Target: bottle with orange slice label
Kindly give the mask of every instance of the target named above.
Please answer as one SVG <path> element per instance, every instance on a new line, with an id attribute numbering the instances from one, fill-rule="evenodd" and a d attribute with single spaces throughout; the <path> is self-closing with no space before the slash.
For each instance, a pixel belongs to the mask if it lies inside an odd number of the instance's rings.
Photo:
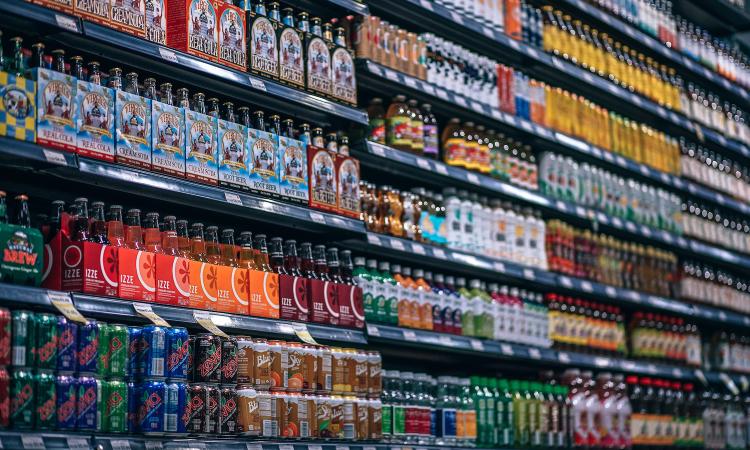
<path id="1" fill-rule="evenodd" d="M 221 231 L 220 254 L 220 263 L 216 265 L 217 271 L 217 310 L 230 313 L 247 314 L 247 310 L 249 302 L 249 274 L 246 269 L 240 268 L 237 256 L 233 229 L 225 229 Z"/>
<path id="2" fill-rule="evenodd" d="M 120 277 L 117 295 L 121 298 L 139 301 L 155 301 L 155 255 L 147 251 L 144 243 L 140 217 L 140 209 L 129 209 L 126 216 L 125 239 L 126 247 L 120 249 L 118 253 L 118 266 Z"/>
<path id="3" fill-rule="evenodd" d="M 196 309 L 206 309 L 207 299 L 203 292 L 201 272 L 204 264 L 207 260 L 204 236 L 204 224 L 199 222 L 192 224 L 190 235 L 190 248 L 188 256 L 189 260 L 189 276 L 190 294 L 189 307 Z"/>
<path id="4" fill-rule="evenodd" d="M 156 296 L 155 301 L 159 303 L 177 306 L 187 306 L 189 302 L 189 261 L 180 256 L 179 245 L 179 238 L 177 232 L 177 221 L 175 216 L 164 216 L 163 221 L 163 230 L 158 237 L 160 241 L 159 251 L 155 252 L 156 270 Z M 147 233 L 147 245 L 153 240 L 157 239 L 158 228 L 148 228 Z M 155 243 L 151 243 L 152 248 L 157 248 Z"/>
<path id="5" fill-rule="evenodd" d="M 256 317 L 279 318 L 280 316 L 279 305 L 278 274 L 273 272 L 269 263 L 269 258 L 265 234 L 256 234 L 253 240 L 253 247 L 255 258 L 255 262 L 257 269 L 250 271 L 250 293 L 249 314 Z"/>

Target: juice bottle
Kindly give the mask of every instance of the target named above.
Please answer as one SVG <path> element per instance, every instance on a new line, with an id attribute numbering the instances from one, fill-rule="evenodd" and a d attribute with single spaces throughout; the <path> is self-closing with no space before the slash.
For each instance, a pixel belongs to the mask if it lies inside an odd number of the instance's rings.
<path id="1" fill-rule="evenodd" d="M 434 274 L 434 282 L 431 284 L 433 296 L 432 309 L 432 322 L 434 331 L 442 333 L 450 333 L 450 327 L 447 327 L 443 320 L 443 316 L 441 314 L 442 309 L 445 307 L 446 301 L 446 297 L 449 295 L 444 286 L 444 276 L 441 274 Z"/>
<path id="2" fill-rule="evenodd" d="M 432 324 L 431 320 L 432 314 L 432 307 L 427 298 L 429 292 L 431 292 L 431 288 L 424 278 L 424 271 L 421 269 L 415 269 L 413 273 L 414 273 L 412 288 L 414 297 L 413 298 L 412 305 L 415 323 L 417 328 L 422 329 L 432 329 Z"/>
<path id="3" fill-rule="evenodd" d="M 568 384 L 569 388 L 567 404 L 569 404 L 570 418 L 570 425 L 569 429 L 570 439 L 570 445 L 577 448 L 586 447 L 588 440 L 588 412 L 585 405 L 586 397 L 584 387 L 584 381 L 579 371 L 575 369 L 569 369 L 563 375 L 563 382 Z"/>
<path id="4" fill-rule="evenodd" d="M 190 242 L 190 249 L 189 258 L 195 261 L 203 262 L 207 262 L 206 244 L 204 238 L 204 227 L 203 223 L 194 223 L 192 226 Z"/>
<path id="5" fill-rule="evenodd" d="M 460 299 L 460 303 L 463 309 L 462 312 L 461 324 L 462 328 L 462 335 L 467 336 L 476 336 L 476 330 L 474 320 L 474 312 L 471 306 L 470 297 L 471 299 L 471 293 L 467 287 L 465 278 L 459 276 L 456 280 L 456 291 Z"/>
<path id="6" fill-rule="evenodd" d="M 611 374 L 607 373 L 601 373 L 597 376 L 596 385 L 596 394 L 600 408 L 600 418 L 598 425 L 600 440 L 600 446 L 603 448 L 615 448 L 620 440 L 619 431 L 617 421 L 617 397 L 615 393 L 615 386 Z"/>
<path id="7" fill-rule="evenodd" d="M 404 268 L 403 270 L 399 264 L 393 264 L 390 271 L 393 277 L 398 284 L 398 301 L 397 305 L 398 317 L 398 325 L 403 327 L 416 328 L 413 312 L 412 303 L 413 291 L 413 281 L 410 277 L 410 268 Z M 408 275 L 404 272 L 408 271 Z"/>
<path id="8" fill-rule="evenodd" d="M 221 264 L 225 266 L 234 267 L 239 267 L 239 263 L 236 250 L 234 234 L 234 229 L 228 229 L 230 228 L 221 230 L 221 240 L 220 244 L 221 254 Z M 165 216 L 165 224 L 167 218 Z"/>
<path id="9" fill-rule="evenodd" d="M 222 256 L 218 236 L 218 226 L 209 226 L 205 228 L 205 235 L 206 257 L 208 263 L 217 265 L 221 264 Z"/>
<path id="10" fill-rule="evenodd" d="M 94 202 L 91 204 L 92 212 L 91 234 L 90 241 L 108 246 L 109 242 L 107 235 L 107 227 L 104 210 L 104 202 Z"/>
<path id="11" fill-rule="evenodd" d="M 477 169 L 482 173 L 487 174 L 491 171 L 489 139 L 485 127 L 481 125 L 476 125 L 475 132 L 477 147 Z"/>
<path id="12" fill-rule="evenodd" d="M 499 397 L 496 403 L 496 412 L 497 416 L 496 420 L 499 437 L 498 435 L 499 446 L 503 448 L 507 448 L 515 444 L 515 425 L 514 402 L 514 396 L 511 390 L 511 386 L 508 380 L 500 379 L 497 384 L 498 384 Z"/>
<path id="13" fill-rule="evenodd" d="M 465 142 L 464 146 L 465 150 L 465 168 L 472 170 L 479 170 L 479 149 L 478 136 L 474 127 L 475 126 L 474 122 L 468 121 L 463 126 L 465 133 Z"/>
<path id="14" fill-rule="evenodd" d="M 75 199 L 72 210 L 73 210 L 73 214 L 71 240 L 81 242 L 90 240 L 90 228 L 88 208 L 88 198 L 80 197 Z"/>
<path id="15" fill-rule="evenodd" d="M 424 325 L 426 329 L 434 331 L 433 314 L 434 306 L 439 303 L 438 293 L 434 289 L 434 284 L 433 273 L 430 271 L 425 271 L 424 274 L 423 279 L 425 287 L 424 298 L 425 303 L 421 305 L 420 319 Z"/>
<path id="16" fill-rule="evenodd" d="M 411 121 L 409 113 L 409 109 L 406 103 L 406 97 L 403 95 L 398 95 L 393 98 L 392 102 L 387 111 L 385 116 L 386 124 L 386 142 L 388 146 L 401 150 L 407 151 L 411 151 L 412 146 L 411 131 Z"/>
<path id="17" fill-rule="evenodd" d="M 462 167 L 466 167 L 467 152 L 466 133 L 461 124 L 460 119 L 456 118 L 451 118 L 443 131 L 441 138 L 442 146 L 443 161 L 449 165 Z"/>
<path id="18" fill-rule="evenodd" d="M 425 144 L 424 137 L 424 117 L 419 108 L 417 100 L 411 99 L 408 103 L 408 113 L 410 121 L 411 135 L 411 152 L 420 155 L 424 153 Z"/>
<path id="19" fill-rule="evenodd" d="M 451 302 L 452 310 L 451 319 L 453 334 L 458 335 L 464 335 L 463 326 L 463 315 L 466 305 L 462 296 L 458 291 L 454 276 L 446 276 L 446 287 L 451 291 Z"/>
<path id="20" fill-rule="evenodd" d="M 191 243 L 189 233 L 188 224 L 187 220 L 182 219 L 175 222 L 177 238 L 178 248 L 178 252 L 179 256 L 184 258 L 188 258 L 190 254 Z"/>
<path id="21" fill-rule="evenodd" d="M 534 448 L 539 447 L 541 442 L 541 434 L 539 426 L 539 412 L 540 402 L 538 396 L 538 383 L 533 382 L 523 381 L 521 386 L 527 403 L 526 409 L 527 407 L 528 439 L 528 446 Z"/>
<path id="22" fill-rule="evenodd" d="M 383 106 L 383 100 L 380 98 L 372 98 L 367 110 L 369 121 L 369 129 L 367 139 L 380 144 L 386 144 L 386 129 L 385 112 Z"/>
<path id="23" fill-rule="evenodd" d="M 159 214 L 155 212 L 150 212 L 146 214 L 144 223 L 145 227 L 144 235 L 145 247 L 148 252 L 163 254 L 161 234 L 159 228 Z"/>
<path id="24" fill-rule="evenodd" d="M 364 257 L 356 257 L 354 260 L 354 269 L 352 274 L 357 285 L 361 287 L 363 292 L 363 306 L 365 318 L 365 321 L 375 321 L 375 295 L 372 277 L 366 266 L 366 261 Z"/>
<path id="25" fill-rule="evenodd" d="M 140 219 L 140 209 L 131 209 L 127 211 L 126 220 L 126 224 L 127 226 L 125 234 L 125 241 L 127 246 L 132 249 L 139 250 L 145 250 Z"/>
<path id="26" fill-rule="evenodd" d="M 240 247 L 238 259 L 239 259 L 239 266 L 251 270 L 259 270 L 255 260 L 255 252 L 252 243 L 252 233 L 248 231 L 244 231 L 240 233 L 239 243 L 240 241 Z"/>
<path id="27" fill-rule="evenodd" d="M 177 221 L 175 216 L 170 215 L 163 218 L 163 231 L 161 234 L 162 241 L 161 243 L 164 253 L 171 256 L 180 256 L 179 251 L 179 242 L 177 232 Z"/>
<path id="28" fill-rule="evenodd" d="M 477 419 L 477 440 L 476 442 L 478 446 L 486 446 L 488 441 L 487 436 L 488 432 L 487 415 L 487 401 L 484 390 L 481 385 L 481 377 L 473 376 L 470 379 L 470 387 L 471 397 L 475 407 L 475 411 Z"/>
<path id="29" fill-rule="evenodd" d="M 437 121 L 431 109 L 431 105 L 426 103 L 422 105 L 424 121 L 423 119 L 423 136 L 424 146 L 423 155 L 428 158 L 435 160 L 439 159 L 439 150 L 440 146 L 439 137 L 439 131 Z"/>
<path id="30" fill-rule="evenodd" d="M 374 296 L 373 305 L 374 310 L 373 312 L 375 321 L 381 323 L 389 323 L 389 316 L 386 310 L 387 294 L 383 278 L 378 270 L 378 262 L 373 259 L 369 259 L 366 261 L 367 269 L 370 275 L 371 283 L 373 287 L 372 291 Z"/>
<path id="31" fill-rule="evenodd" d="M 524 447 L 528 446 L 530 441 L 529 437 L 528 416 L 528 404 L 523 383 L 517 380 L 512 380 L 510 386 L 513 397 L 514 425 L 514 441 L 513 445 L 517 447 Z"/>
<path id="32" fill-rule="evenodd" d="M 383 284 L 385 297 L 384 310 L 384 316 L 387 324 L 398 325 L 398 310 L 399 286 L 398 282 L 393 277 L 390 272 L 390 264 L 382 260 L 378 265 L 378 270 Z"/>
<path id="33" fill-rule="evenodd" d="M 258 270 L 265 272 L 273 272 L 269 263 L 269 258 L 267 246 L 266 241 L 266 235 L 262 234 L 255 234 L 253 241 L 253 246 L 255 263 Z"/>

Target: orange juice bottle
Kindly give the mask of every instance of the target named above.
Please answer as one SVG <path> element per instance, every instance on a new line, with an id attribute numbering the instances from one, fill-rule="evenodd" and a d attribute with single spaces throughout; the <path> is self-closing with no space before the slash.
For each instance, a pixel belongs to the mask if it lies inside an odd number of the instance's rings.
<path id="1" fill-rule="evenodd" d="M 122 211 L 123 207 L 120 205 L 111 205 L 108 212 L 107 229 L 107 237 L 109 241 L 109 245 L 117 247 L 126 247 L 125 241 L 123 221 Z"/>
<path id="2" fill-rule="evenodd" d="M 397 307 L 398 325 L 403 327 L 416 328 L 415 322 L 411 306 L 411 302 L 413 294 L 412 287 L 413 280 L 409 277 L 405 276 L 404 270 L 411 271 L 407 268 L 402 269 L 398 263 L 391 266 L 391 274 L 396 281 L 398 286 L 397 290 L 398 292 Z"/>
<path id="3" fill-rule="evenodd" d="M 222 255 L 218 240 L 218 226 L 210 226 L 205 229 L 206 233 L 205 237 L 206 257 L 208 263 L 213 264 L 221 264 Z"/>
<path id="4" fill-rule="evenodd" d="M 140 217 L 140 209 L 130 209 L 127 213 L 126 220 L 127 228 L 125 234 L 125 242 L 128 248 L 138 250 L 144 250 L 143 238 Z"/>
<path id="5" fill-rule="evenodd" d="M 163 252 L 161 234 L 159 227 L 159 214 L 155 212 L 148 212 L 144 221 L 145 228 L 144 237 L 145 235 L 145 246 L 147 251 L 162 254 Z"/>
<path id="6" fill-rule="evenodd" d="M 163 226 L 164 230 L 161 234 L 161 246 L 165 254 L 172 256 L 180 256 L 179 251 L 179 241 L 177 231 L 176 217 L 171 215 L 164 217 Z"/>
<path id="7" fill-rule="evenodd" d="M 258 270 L 255 260 L 255 253 L 252 244 L 252 233 L 248 231 L 244 231 L 240 233 L 240 241 L 239 262 L 239 266 L 251 270 Z"/>
<path id="8" fill-rule="evenodd" d="M 185 258 L 189 258 L 191 251 L 191 243 L 188 228 L 188 224 L 187 220 L 182 219 L 175 222 L 177 239 L 178 251 L 179 256 Z"/>
<path id="9" fill-rule="evenodd" d="M 207 262 L 206 245 L 204 238 L 204 227 L 203 223 L 194 223 L 192 226 L 192 235 L 190 239 L 190 251 L 188 257 L 194 261 L 203 262 Z"/>
<path id="10" fill-rule="evenodd" d="M 418 293 L 417 310 L 417 315 L 419 322 L 419 329 L 433 330 L 432 313 L 432 303 L 430 300 L 430 295 L 432 291 L 431 287 L 424 278 L 424 271 L 421 269 L 414 269 L 414 282 L 417 288 Z"/>

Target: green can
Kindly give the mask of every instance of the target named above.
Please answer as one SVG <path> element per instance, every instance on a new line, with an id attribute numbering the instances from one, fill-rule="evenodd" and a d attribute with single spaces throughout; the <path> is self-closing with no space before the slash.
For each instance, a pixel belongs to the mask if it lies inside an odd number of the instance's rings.
<path id="1" fill-rule="evenodd" d="M 109 355 L 108 351 L 109 347 L 109 331 L 108 324 L 99 321 L 98 340 L 98 359 L 97 373 L 101 378 L 105 378 L 108 374 L 109 370 Z"/>
<path id="2" fill-rule="evenodd" d="M 10 395 L 10 422 L 13 429 L 33 429 L 35 425 L 35 413 L 34 409 L 35 403 L 34 387 L 35 383 L 33 372 L 29 369 L 25 368 L 14 368 L 11 374 Z"/>
<path id="3" fill-rule="evenodd" d="M 35 313 L 36 321 L 36 336 L 34 348 L 34 352 L 36 357 L 36 367 L 43 370 L 55 370 L 57 362 L 57 316 L 49 313 Z"/>
<path id="4" fill-rule="evenodd" d="M 56 401 L 56 386 L 54 372 L 45 370 L 39 370 L 35 376 L 35 413 L 36 429 L 45 430 L 53 429 L 57 426 Z"/>
<path id="5" fill-rule="evenodd" d="M 34 350 L 35 338 L 35 316 L 33 312 L 24 310 L 14 310 L 12 313 L 12 365 L 16 367 L 33 367 L 35 362 L 35 354 Z"/>
<path id="6" fill-rule="evenodd" d="M 102 329 L 106 330 L 103 335 L 106 342 L 106 347 L 101 347 L 105 350 L 107 363 L 105 364 L 106 376 L 114 378 L 125 378 L 128 374 L 128 362 L 129 358 L 128 351 L 128 327 L 121 324 L 107 324 L 100 329 L 100 342 L 102 342 Z"/>
<path id="7" fill-rule="evenodd" d="M 128 429 L 128 384 L 121 379 L 113 379 L 106 381 L 102 381 L 102 402 L 100 403 L 103 408 L 102 420 L 101 427 L 103 432 L 120 433 L 125 433 Z"/>

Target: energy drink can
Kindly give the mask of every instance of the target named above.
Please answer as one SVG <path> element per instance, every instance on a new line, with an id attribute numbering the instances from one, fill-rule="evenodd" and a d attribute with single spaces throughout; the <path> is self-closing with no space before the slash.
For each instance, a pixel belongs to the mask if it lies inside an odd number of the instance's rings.
<path id="1" fill-rule="evenodd" d="M 188 361 L 190 350 L 189 351 L 190 341 L 188 331 L 184 328 L 168 328 L 166 338 L 166 377 L 171 380 L 186 380 L 188 375 Z"/>
<path id="2" fill-rule="evenodd" d="M 193 378 L 195 382 L 212 383 L 220 384 L 221 378 L 221 337 L 208 333 L 196 335 L 195 342 L 194 374 Z"/>
<path id="3" fill-rule="evenodd" d="M 207 425 L 206 433 L 210 435 L 218 435 L 220 432 L 220 388 L 216 385 L 207 385 L 206 390 L 207 401 L 206 416 L 205 422 Z"/>
<path id="4" fill-rule="evenodd" d="M 98 355 L 99 345 L 99 323 L 95 320 L 89 320 L 88 324 L 78 326 L 77 353 L 78 366 L 77 368 L 79 375 L 94 375 L 98 374 L 98 365 L 99 359 Z"/>
<path id="5" fill-rule="evenodd" d="M 57 318 L 55 315 L 46 313 L 36 313 L 36 338 L 34 343 L 35 359 L 35 364 L 38 369 L 47 370 L 55 370 L 57 363 Z"/>
<path id="6" fill-rule="evenodd" d="M 171 434 L 184 434 L 187 432 L 183 418 L 186 412 L 188 391 L 187 384 L 183 381 L 176 381 L 166 383 L 166 401 L 165 424 L 165 432 Z"/>
<path id="7" fill-rule="evenodd" d="M 130 326 L 128 330 L 128 377 L 131 381 L 136 379 L 140 361 L 144 347 L 141 341 L 142 329 L 141 327 Z"/>
<path id="8" fill-rule="evenodd" d="M 128 385 L 125 381 L 119 380 L 103 381 L 102 398 L 101 404 L 103 409 L 101 429 L 105 432 L 114 433 L 124 433 L 128 431 L 128 404 L 129 398 Z"/>
<path id="9" fill-rule="evenodd" d="M 35 425 L 34 403 L 35 405 L 34 379 L 33 372 L 26 368 L 20 367 L 14 369 L 11 374 L 10 391 L 10 424 L 15 429 L 22 430 L 32 429 Z"/>
<path id="10" fill-rule="evenodd" d="M 57 359 L 56 368 L 58 373 L 64 373 L 73 374 L 77 369 L 77 346 L 78 324 L 72 321 L 63 316 L 57 316 Z"/>
<path id="11" fill-rule="evenodd" d="M 164 379 L 165 373 L 166 337 L 168 328 L 154 325 L 150 325 L 143 328 L 141 332 L 141 343 L 143 349 L 140 353 L 138 364 L 138 376 L 142 379 Z"/>
<path id="12" fill-rule="evenodd" d="M 188 434 L 195 435 L 204 434 L 207 427 L 207 389 L 206 384 L 190 384 L 187 389 L 189 401 L 187 409 L 187 419 L 186 424 Z"/>
<path id="13" fill-rule="evenodd" d="M 140 385 L 132 381 L 128 381 L 127 384 L 128 393 L 127 402 L 127 431 L 132 434 L 138 432 L 138 401 L 140 394 Z"/>
<path id="14" fill-rule="evenodd" d="M 194 376 L 194 366 L 195 344 L 195 336 L 190 335 L 189 338 L 188 348 L 187 365 L 186 369 L 188 380 L 192 381 Z"/>
<path id="15" fill-rule="evenodd" d="M 76 426 L 78 430 L 98 431 L 101 417 L 100 401 L 102 394 L 102 382 L 93 376 L 82 376 L 78 378 L 77 387 Z"/>
<path id="16" fill-rule="evenodd" d="M 233 435 L 237 434 L 238 406 L 237 392 L 234 386 L 223 386 L 220 390 L 220 434 L 225 435 Z"/>
<path id="17" fill-rule="evenodd" d="M 74 430 L 76 426 L 77 388 L 77 381 L 73 376 L 65 374 L 58 374 L 55 381 L 56 387 L 56 403 L 57 407 L 56 422 L 57 420 L 56 428 L 60 430 Z"/>
<path id="18" fill-rule="evenodd" d="M 34 313 L 23 310 L 12 311 L 12 360 L 11 364 L 16 367 L 34 367 L 34 350 L 33 345 L 35 341 L 35 322 Z"/>
<path id="19" fill-rule="evenodd" d="M 237 383 L 238 363 L 238 348 L 237 341 L 234 337 L 220 339 L 222 343 L 221 352 L 221 374 L 220 381 L 222 385 L 234 385 Z"/>
<path id="20" fill-rule="evenodd" d="M 149 380 L 141 382 L 138 388 L 137 407 L 138 414 L 137 427 L 139 432 L 149 435 L 164 435 L 165 429 L 166 398 L 167 396 L 165 382 L 160 380 Z"/>
<path id="21" fill-rule="evenodd" d="M 55 429 L 57 420 L 56 417 L 56 394 L 55 377 L 52 371 L 40 370 L 35 376 L 35 413 L 36 429 L 43 430 L 48 430 Z"/>

